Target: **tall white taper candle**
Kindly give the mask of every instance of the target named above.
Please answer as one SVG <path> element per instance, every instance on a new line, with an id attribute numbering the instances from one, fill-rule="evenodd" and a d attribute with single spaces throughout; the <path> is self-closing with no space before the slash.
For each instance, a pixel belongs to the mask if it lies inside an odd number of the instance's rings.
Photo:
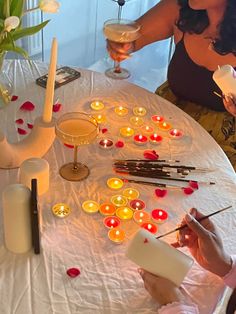
<path id="1" fill-rule="evenodd" d="M 57 48 L 58 46 L 56 38 L 53 38 L 51 49 L 50 64 L 49 63 L 48 77 L 46 89 L 45 99 L 43 115 L 43 121 L 47 123 L 51 122 L 52 116 L 52 111 L 54 95 L 55 81 L 57 62 Z"/>

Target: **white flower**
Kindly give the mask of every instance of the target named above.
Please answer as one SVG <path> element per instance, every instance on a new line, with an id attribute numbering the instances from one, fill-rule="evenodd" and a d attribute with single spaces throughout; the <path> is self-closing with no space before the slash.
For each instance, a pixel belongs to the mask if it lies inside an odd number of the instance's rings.
<path id="1" fill-rule="evenodd" d="M 39 7 L 43 12 L 48 13 L 54 13 L 58 12 L 59 6 L 60 8 L 60 3 L 58 1 L 54 0 L 40 0 L 39 3 Z"/>
<path id="2" fill-rule="evenodd" d="M 19 25 L 20 23 L 20 19 L 16 16 L 11 16 L 7 18 L 6 18 L 4 22 L 4 29 L 6 32 L 10 32 L 12 29 L 16 29 Z"/>

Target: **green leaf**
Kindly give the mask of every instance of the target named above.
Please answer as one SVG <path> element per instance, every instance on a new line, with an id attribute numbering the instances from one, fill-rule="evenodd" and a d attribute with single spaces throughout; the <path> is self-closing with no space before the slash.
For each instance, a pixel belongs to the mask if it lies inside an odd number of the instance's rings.
<path id="1" fill-rule="evenodd" d="M 0 49 L 3 51 L 12 51 L 22 55 L 24 58 L 28 58 L 28 54 L 27 51 L 22 48 L 18 46 L 13 46 L 10 44 L 1 44 Z"/>
<path id="2" fill-rule="evenodd" d="M 50 20 L 47 20 L 40 24 L 35 26 L 22 29 L 17 29 L 13 32 L 12 36 L 14 40 L 17 40 L 23 37 L 32 35 L 38 32 L 44 27 L 46 26 L 49 21 Z"/>
<path id="3" fill-rule="evenodd" d="M 20 19 L 23 13 L 24 8 L 25 0 L 11 0 L 10 11 L 10 15 L 13 16 L 18 16 Z"/>

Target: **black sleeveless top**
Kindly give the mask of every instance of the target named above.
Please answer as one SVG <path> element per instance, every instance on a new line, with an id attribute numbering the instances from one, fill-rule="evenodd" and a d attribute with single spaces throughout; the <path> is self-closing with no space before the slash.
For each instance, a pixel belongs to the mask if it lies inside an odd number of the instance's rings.
<path id="1" fill-rule="evenodd" d="M 168 82 L 171 89 L 174 94 L 181 99 L 193 102 L 213 110 L 218 111 L 225 111 L 225 108 L 222 99 L 213 93 L 215 91 L 221 95 L 221 91 L 214 81 L 212 77 L 214 72 L 209 70 L 202 66 L 198 65 L 192 61 L 187 52 L 184 43 L 184 36 L 177 44 L 173 55 L 168 68 Z"/>

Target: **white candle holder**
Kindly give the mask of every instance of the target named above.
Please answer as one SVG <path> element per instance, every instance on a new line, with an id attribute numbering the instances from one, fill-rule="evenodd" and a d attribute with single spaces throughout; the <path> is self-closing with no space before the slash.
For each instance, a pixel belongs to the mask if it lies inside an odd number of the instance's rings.
<path id="1" fill-rule="evenodd" d="M 34 126 L 30 134 L 26 138 L 21 141 L 14 143 L 9 143 L 4 134 L 0 131 L 0 152 L 1 150 L 0 159 L 0 168 L 7 169 L 18 168 L 24 160 L 34 157 L 40 158 L 45 155 L 53 143 L 55 136 L 55 122 L 54 118 L 51 122 L 44 122 L 42 117 L 37 117 L 34 123 Z"/>

